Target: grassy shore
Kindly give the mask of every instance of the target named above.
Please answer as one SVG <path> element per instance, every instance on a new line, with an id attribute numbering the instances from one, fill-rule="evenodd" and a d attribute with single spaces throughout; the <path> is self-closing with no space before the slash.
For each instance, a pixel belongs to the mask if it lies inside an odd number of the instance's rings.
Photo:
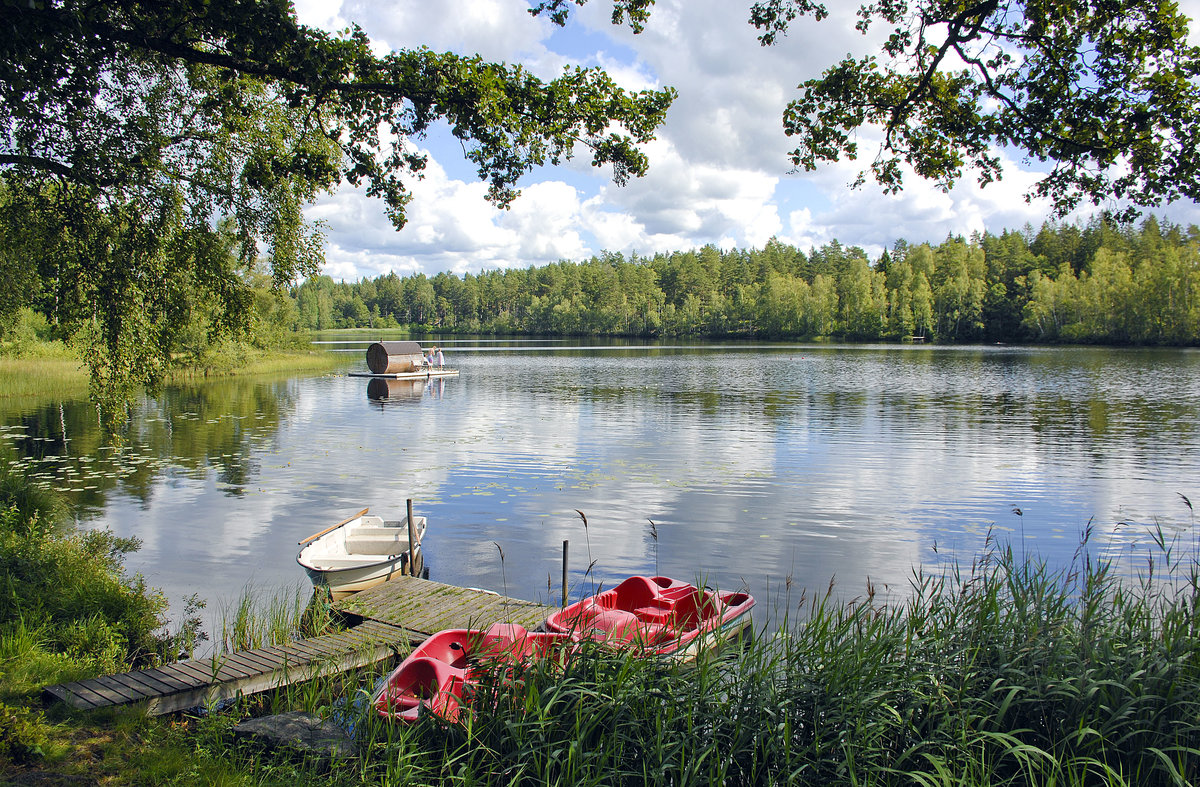
<path id="1" fill-rule="evenodd" d="M 915 572 L 907 593 L 882 597 L 869 586 L 853 601 L 825 589 L 814 596 L 794 587 L 778 603 L 776 617 L 746 646 L 686 668 L 592 650 L 561 665 L 539 664 L 517 676 L 488 671 L 463 725 L 449 726 L 429 716 L 413 727 L 395 727 L 373 716 L 365 701 L 386 665 L 242 699 L 233 706 L 152 719 L 134 708 L 87 714 L 38 704 L 39 686 L 166 658 L 195 642 L 195 629 L 151 630 L 161 619 L 161 599 L 137 579 L 123 576 L 120 555 L 137 545 L 40 525 L 56 516 L 52 499 L 10 477 L 0 482 L 0 586 L 7 588 L 0 631 L 0 783 L 190 784 L 705 785 L 1192 785 L 1200 781 L 1200 570 L 1194 542 L 1182 553 L 1159 533 L 1138 575 L 1120 575 L 1081 547 L 1073 564 L 1060 570 L 990 540 L 972 564 Z M 236 740 L 231 727 L 245 717 L 301 709 L 354 728 L 354 750 L 336 763 Z M 304 614 L 302 598 L 247 599 L 232 612 L 218 639 L 218 652 L 275 641 L 302 626 L 323 631 L 329 618 Z"/>
<path id="2" fill-rule="evenodd" d="M 20 357 L 0 355 L 0 398 L 16 403 L 40 401 L 49 395 L 59 398 L 81 398 L 87 395 L 89 383 L 88 370 L 81 360 L 59 342 L 46 342 L 26 351 Z M 317 373 L 341 368 L 347 364 L 346 356 L 308 349 L 291 349 L 271 351 L 244 349 L 237 352 L 213 357 L 202 363 L 180 365 L 169 373 L 166 382 L 192 382 L 198 379 L 236 376 L 273 375 L 292 372 Z"/>

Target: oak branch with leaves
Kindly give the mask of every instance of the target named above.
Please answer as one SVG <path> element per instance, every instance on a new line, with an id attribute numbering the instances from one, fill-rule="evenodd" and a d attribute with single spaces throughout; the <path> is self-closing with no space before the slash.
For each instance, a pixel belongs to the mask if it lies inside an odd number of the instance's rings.
<path id="1" fill-rule="evenodd" d="M 1047 197 L 1060 217 L 1086 201 L 1097 205 L 1124 202 L 1123 218 L 1132 218 L 1140 208 L 1200 197 L 1200 49 L 1188 43 L 1189 20 L 1168 0 L 879 0 L 859 5 L 857 29 L 867 35 L 880 25 L 888 27 L 878 53 L 847 58 L 799 84 L 799 96 L 783 110 L 783 130 L 798 141 L 790 160 L 798 170 L 813 170 L 822 163 L 860 157 L 860 132 L 871 128 L 883 136 L 869 167 L 870 174 L 888 193 L 902 190 L 905 164 L 920 176 L 948 189 L 971 170 L 982 185 L 1002 177 L 1002 151 L 1011 151 L 1045 173 L 1028 197 Z M 759 0 L 750 7 L 749 20 L 763 45 L 778 45 L 798 17 L 827 18 L 826 6 L 812 0 Z M 648 23 L 653 0 L 614 0 L 613 23 L 627 21 L 637 31 Z M 588 0 L 545 0 L 534 9 L 563 24 L 571 4 L 582 5 Z M 866 169 L 856 183 L 866 182 Z"/>
<path id="2" fill-rule="evenodd" d="M 641 146 L 652 139 L 674 97 L 673 90 L 627 92 L 599 69 L 571 68 L 547 82 L 516 66 L 421 48 L 376 55 L 360 28 L 333 35 L 298 24 L 289 0 L 0 0 L 4 21 L 0 44 L 0 275 L 28 283 L 27 301 L 41 303 L 67 330 L 91 334 L 88 359 L 100 387 L 114 389 L 159 378 L 200 300 L 219 304 L 207 321 L 212 332 L 233 331 L 245 323 L 245 273 L 265 244 L 276 282 L 316 273 L 321 255 L 319 231 L 304 222 L 300 211 L 320 193 L 346 181 L 382 199 L 395 227 L 404 227 L 412 179 L 420 177 L 427 160 L 413 144 L 436 123 L 446 123 L 500 207 L 515 199 L 519 179 L 536 166 L 560 163 L 582 149 L 619 184 L 648 170 Z M 0 306 L 15 309 L 21 299 L 5 299 Z"/>

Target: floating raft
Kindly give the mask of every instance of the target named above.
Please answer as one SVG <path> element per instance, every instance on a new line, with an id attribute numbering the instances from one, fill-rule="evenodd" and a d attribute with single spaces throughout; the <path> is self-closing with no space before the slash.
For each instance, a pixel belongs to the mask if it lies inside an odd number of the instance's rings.
<path id="1" fill-rule="evenodd" d="M 447 628 L 476 628 L 496 622 L 513 622 L 533 630 L 555 609 L 532 602 L 509 599 L 489 591 L 459 587 L 403 575 L 334 604 L 334 609 L 343 615 L 351 627 L 342 632 L 253 650 L 237 652 L 43 688 L 43 698 L 48 702 L 63 702 L 81 710 L 146 702 L 149 714 L 160 715 L 238 696 L 260 692 L 376 663 L 408 651 L 437 631 Z"/>
<path id="2" fill-rule="evenodd" d="M 459 376 L 459 370 L 448 368 L 442 369 L 432 369 L 416 371 L 389 373 L 357 372 L 349 372 L 347 376 L 356 377 L 401 380 L 423 380 L 433 378 Z"/>

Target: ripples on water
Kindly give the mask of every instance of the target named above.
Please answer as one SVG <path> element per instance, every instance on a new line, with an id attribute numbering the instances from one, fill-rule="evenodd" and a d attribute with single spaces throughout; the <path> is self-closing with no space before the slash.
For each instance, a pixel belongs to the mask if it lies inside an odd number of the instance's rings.
<path id="1" fill-rule="evenodd" d="M 427 550 L 434 578 L 548 601 L 558 598 L 562 540 L 569 539 L 574 594 L 632 573 L 662 573 L 730 588 L 743 582 L 764 601 L 789 579 L 796 586 L 823 590 L 833 576 L 850 593 L 862 589 L 869 575 L 879 587 L 903 589 L 913 567 L 975 556 L 989 531 L 1060 564 L 1069 560 L 1090 520 L 1096 526 L 1092 552 L 1130 559 L 1154 524 L 1192 544 L 1195 524 L 1180 494 L 1200 504 L 1196 421 L 1200 411 L 1200 352 L 1083 349 L 757 346 L 573 346 L 568 343 L 462 344 L 441 343 L 460 376 L 426 386 L 398 385 L 387 403 L 367 399 L 367 380 L 339 375 L 272 382 L 240 381 L 177 389 L 141 403 L 124 448 L 100 446 L 86 402 L 70 402 L 3 414 L 4 436 L 19 451 L 16 461 L 66 489 L 83 505 L 86 521 L 144 541 L 129 563 L 177 599 L 194 592 L 217 599 L 234 597 L 248 581 L 265 590 L 304 580 L 294 561 L 295 542 L 365 504 L 386 515 L 400 514 L 408 497 L 431 519 Z"/>

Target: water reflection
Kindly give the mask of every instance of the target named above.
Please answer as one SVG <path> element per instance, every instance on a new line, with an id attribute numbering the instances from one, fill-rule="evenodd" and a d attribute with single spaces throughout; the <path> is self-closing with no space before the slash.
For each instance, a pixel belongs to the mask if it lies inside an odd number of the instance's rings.
<path id="1" fill-rule="evenodd" d="M 367 382 L 366 393 L 368 399 L 380 405 L 412 402 L 425 397 L 436 399 L 443 398 L 447 378 L 441 377 L 433 378 L 407 379 L 372 378 Z"/>
<path id="2" fill-rule="evenodd" d="M 368 381 L 339 375 L 266 381 L 233 380 L 176 388 L 138 403 L 134 423 L 120 448 L 100 444 L 95 410 L 84 401 L 50 402 L 0 416 L 12 461 L 71 494 L 89 522 L 144 540 L 131 564 L 171 595 L 235 596 L 247 580 L 267 588 L 304 581 L 293 561 L 297 540 L 366 505 L 382 515 L 402 514 L 406 497 L 431 521 L 426 551 L 435 578 L 553 602 L 558 598 L 562 540 L 571 540 L 570 586 L 576 595 L 631 573 L 664 573 L 728 588 L 744 583 L 765 599 L 787 585 L 823 590 L 833 576 L 849 592 L 859 592 L 869 575 L 879 587 L 903 591 L 913 566 L 972 556 L 990 530 L 1060 563 L 1072 558 L 1081 531 L 1092 521 L 1094 553 L 1124 556 L 1145 544 L 1146 525 L 1194 539 L 1194 520 L 1178 494 L 1200 502 L 1200 352 L 1078 349 L 661 345 L 469 342 L 440 341 L 462 372 L 456 380 Z"/>

